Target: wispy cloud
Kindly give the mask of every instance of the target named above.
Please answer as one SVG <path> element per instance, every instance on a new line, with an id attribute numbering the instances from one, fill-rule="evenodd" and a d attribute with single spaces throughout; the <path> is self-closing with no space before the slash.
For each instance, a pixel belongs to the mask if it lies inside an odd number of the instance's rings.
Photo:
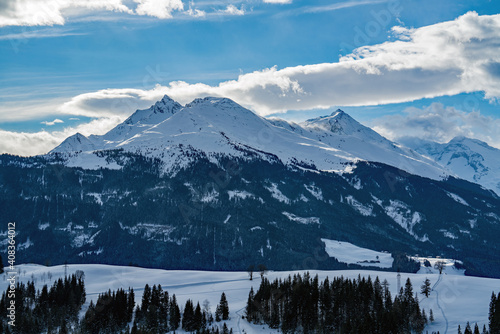
<path id="1" fill-rule="evenodd" d="M 25 31 L 25 32 L 0 35 L 0 40 L 21 40 L 26 39 L 47 38 L 52 38 L 70 36 L 77 36 L 86 35 L 89 33 L 71 31 L 67 30 L 53 29 L 36 29 L 38 30 Z"/>
<path id="2" fill-rule="evenodd" d="M 302 8 L 301 11 L 305 13 L 312 13 L 323 12 L 334 11 L 346 8 L 357 7 L 355 6 L 372 5 L 376 4 L 385 3 L 390 0 L 367 0 L 365 1 L 349 1 L 341 2 L 323 6 L 310 6 Z"/>
<path id="3" fill-rule="evenodd" d="M 292 0 L 263 0 L 263 2 L 273 4 L 288 4 L 292 3 Z"/>
<path id="4" fill-rule="evenodd" d="M 326 12 L 333 11 L 360 6 L 373 5 L 389 2 L 391 0 L 361 0 L 357 1 L 353 0 L 352 1 L 348 1 L 333 3 L 328 5 L 308 6 L 302 6 L 298 8 L 290 9 L 282 11 L 275 15 L 280 16 L 297 15 L 306 14 Z M 282 3 L 282 4 L 291 3 L 284 0 L 280 2 L 282 0 L 275 0 L 274 4 L 275 3 Z"/>

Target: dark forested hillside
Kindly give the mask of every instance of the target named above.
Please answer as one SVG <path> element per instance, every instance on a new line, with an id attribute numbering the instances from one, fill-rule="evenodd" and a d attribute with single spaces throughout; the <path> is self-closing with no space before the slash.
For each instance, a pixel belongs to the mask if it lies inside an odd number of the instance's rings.
<path id="1" fill-rule="evenodd" d="M 91 170 L 66 167 L 58 163 L 57 156 L 26 158 L 0 155 L 0 225 L 5 232 L 9 221 L 16 222 L 18 250 L 17 261 L 56 265 L 66 262 L 85 263 L 133 264 L 147 267 L 187 269 L 245 270 L 250 265 L 264 264 L 271 269 L 341 269 L 349 266 L 327 256 L 321 238 L 346 241 L 365 248 L 412 254 L 439 255 L 463 260 L 469 274 L 500 277 L 499 253 L 497 237 L 500 233 L 500 201 L 495 195 L 475 185 L 459 180 L 436 181 L 404 173 L 399 170 L 382 164 L 358 163 L 351 173 L 339 174 L 314 170 L 314 166 L 290 167 L 277 162 L 254 159 L 229 159 L 222 156 L 215 160 L 199 156 L 194 163 L 172 175 L 163 175 L 160 161 L 121 151 L 96 152 L 120 164 L 123 168 Z M 397 264 L 391 270 L 404 269 Z"/>

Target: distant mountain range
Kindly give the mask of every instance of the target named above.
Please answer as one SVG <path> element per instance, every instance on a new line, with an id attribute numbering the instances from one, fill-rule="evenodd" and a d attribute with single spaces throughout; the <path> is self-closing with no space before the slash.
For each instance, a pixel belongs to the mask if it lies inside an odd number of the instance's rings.
<path id="1" fill-rule="evenodd" d="M 78 133 L 70 137 L 50 153 L 80 153 L 84 154 L 97 150 L 123 149 L 163 160 L 165 172 L 173 172 L 192 162 L 187 151 L 201 152 L 208 157 L 215 157 L 222 154 L 234 157 L 243 157 L 242 148 L 249 150 L 263 159 L 278 158 L 283 164 L 299 164 L 308 165 L 324 171 L 344 171 L 348 163 L 362 160 L 385 163 L 402 169 L 410 173 L 438 180 L 446 177 L 450 174 L 434 161 L 388 140 L 369 128 L 362 125 L 339 109 L 330 116 L 312 119 L 300 124 L 293 123 L 278 119 L 265 119 L 242 107 L 229 99 L 209 97 L 195 100 L 183 107 L 178 103 L 166 96 L 149 109 L 137 111 L 124 122 L 102 136 L 92 136 L 88 138 Z M 86 164 L 85 159 L 78 157 L 81 166 L 92 167 Z M 73 165 L 78 165 L 74 156 L 67 162 Z"/>
<path id="2" fill-rule="evenodd" d="M 273 269 L 315 268 L 339 269 L 348 267 L 327 255 L 323 239 L 342 240 L 361 247 L 394 253 L 398 259 L 393 270 L 411 268 L 398 253 L 437 255 L 463 260 L 469 274 L 500 277 L 500 199 L 495 193 L 478 185 L 456 177 L 460 172 L 419 145 L 414 150 L 390 141 L 338 110 L 331 115 L 297 123 L 262 118 L 228 99 L 210 97 L 196 100 L 183 106 L 166 96 L 149 109 L 139 110 L 104 136 L 71 136 L 45 156 L 24 158 L 7 155 L 0 156 L 0 223 L 18 221 L 19 261 L 57 264 L 67 262 L 127 264 L 164 268 L 244 270 L 250 265 L 264 264 Z M 482 164 L 493 174 L 492 159 Z M 487 179 L 483 176 L 473 182 L 482 182 Z M 468 146 L 472 151 L 480 148 Z"/>

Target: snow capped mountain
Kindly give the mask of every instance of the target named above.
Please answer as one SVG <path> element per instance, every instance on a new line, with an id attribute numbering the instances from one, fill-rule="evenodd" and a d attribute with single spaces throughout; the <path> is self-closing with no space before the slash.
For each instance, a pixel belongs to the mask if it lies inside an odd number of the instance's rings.
<path id="1" fill-rule="evenodd" d="M 313 139 L 319 142 L 324 143 L 333 148 L 352 154 L 361 160 L 385 163 L 406 171 L 410 173 L 435 179 L 439 179 L 448 175 L 441 166 L 431 159 L 427 158 L 412 150 L 391 141 L 383 137 L 373 130 L 359 123 L 342 110 L 338 109 L 329 116 L 321 116 L 298 124 L 275 118 L 269 120 L 275 125 L 281 127 L 305 137 Z"/>
<path id="2" fill-rule="evenodd" d="M 300 124 L 291 123 L 277 119 L 265 119 L 242 107 L 230 99 L 210 97 L 196 99 L 183 107 L 165 95 L 163 99 L 148 109 L 137 111 L 124 122 L 102 136 L 68 138 L 71 144 L 61 144 L 50 153 L 83 151 L 82 155 L 91 154 L 91 151 L 121 149 L 130 152 L 139 152 L 144 155 L 163 160 L 165 172 L 174 172 L 194 161 L 199 155 L 214 159 L 221 155 L 250 159 L 256 158 L 309 167 L 313 166 L 320 170 L 342 172 L 349 168 L 350 163 L 361 160 L 386 163 L 413 174 L 440 180 L 448 175 L 443 168 L 430 159 L 424 157 L 413 151 L 401 147 L 359 123 L 339 109 L 331 115 L 309 120 Z M 77 166 L 77 162 L 70 161 L 71 165 Z M 79 161 L 85 160 L 80 154 Z M 75 156 L 69 158 L 74 160 Z"/>
<path id="3" fill-rule="evenodd" d="M 420 153 L 430 157 L 442 165 L 461 178 L 479 184 L 500 194 L 500 150 L 490 146 L 486 143 L 476 139 L 472 139 L 460 136 L 454 138 L 449 142 L 444 144 L 412 138 L 407 138 L 403 141 L 407 146 L 411 147 Z"/>
<path id="4" fill-rule="evenodd" d="M 66 139 L 58 146 L 50 152 L 65 152 L 86 151 L 91 151 L 96 149 L 96 147 L 92 141 L 88 138 L 80 133 L 76 133 L 75 135 L 71 136 Z"/>

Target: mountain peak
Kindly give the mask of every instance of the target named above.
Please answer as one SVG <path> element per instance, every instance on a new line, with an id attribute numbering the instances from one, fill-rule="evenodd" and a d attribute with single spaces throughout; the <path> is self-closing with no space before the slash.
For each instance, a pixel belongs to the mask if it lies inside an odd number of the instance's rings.
<path id="1" fill-rule="evenodd" d="M 154 115 L 162 114 L 165 115 L 173 115 L 183 107 L 179 103 L 175 101 L 165 94 L 162 99 L 158 101 L 148 109 L 138 110 L 127 119 L 124 123 L 130 125 L 151 120 L 151 118 L 155 118 L 154 123 L 158 121 Z"/>
<path id="2" fill-rule="evenodd" d="M 336 134 L 343 135 L 352 135 L 358 132 L 371 130 L 362 125 L 341 109 L 338 109 L 329 116 L 322 116 L 312 119 L 307 120 L 304 124 L 307 127 L 314 127 L 323 129 Z"/>
<path id="3" fill-rule="evenodd" d="M 182 106 L 177 102 L 172 99 L 167 95 L 164 95 L 162 99 L 158 101 L 152 106 L 153 110 L 153 112 L 158 113 L 162 113 L 175 111 L 181 108 Z"/>
<path id="4" fill-rule="evenodd" d="M 208 96 L 210 97 L 198 98 L 197 98 L 190 103 L 185 105 L 188 108 L 196 106 L 211 106 L 216 107 L 221 109 L 225 109 L 244 108 L 232 100 L 228 98 L 218 97 L 214 97 Z"/>
<path id="5" fill-rule="evenodd" d="M 87 137 L 78 132 L 77 133 L 67 138 L 58 146 L 48 153 L 66 152 L 71 151 L 91 151 L 95 149 L 94 143 Z"/>
<path id="6" fill-rule="evenodd" d="M 334 116 L 332 117 L 345 115 L 347 114 L 343 111 L 344 110 L 338 109 L 337 110 L 333 112 L 330 116 Z"/>

